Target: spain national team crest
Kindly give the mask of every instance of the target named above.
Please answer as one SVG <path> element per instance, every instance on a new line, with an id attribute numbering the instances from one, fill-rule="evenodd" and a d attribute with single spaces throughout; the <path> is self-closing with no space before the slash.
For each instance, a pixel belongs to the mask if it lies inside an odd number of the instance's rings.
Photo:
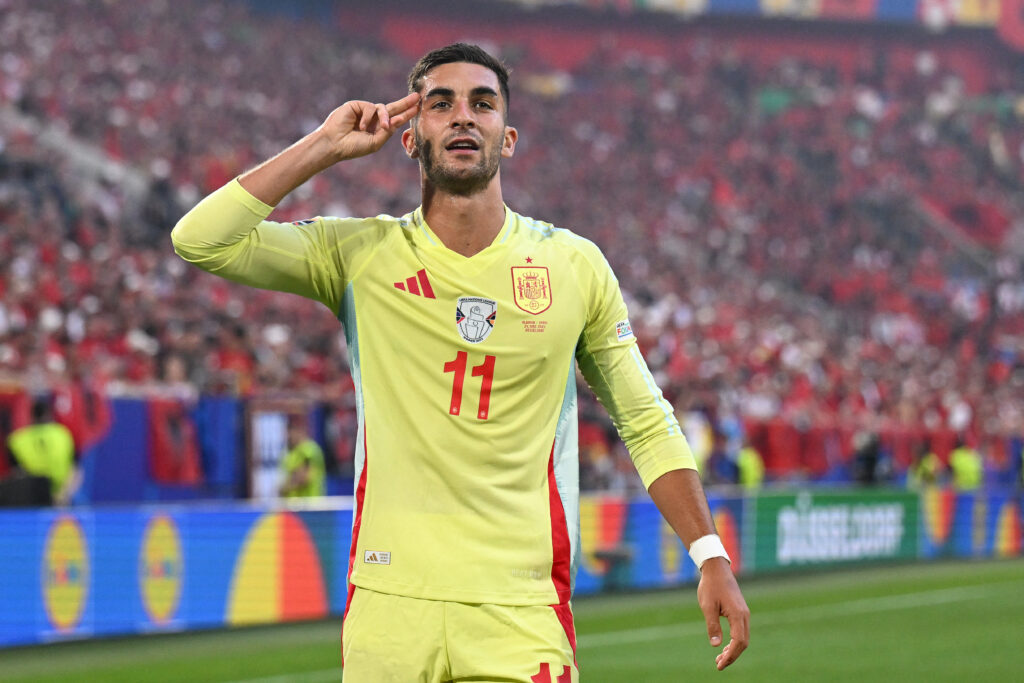
<path id="1" fill-rule="evenodd" d="M 468 342 L 476 344 L 482 342 L 489 336 L 495 325 L 497 304 L 494 300 L 478 297 L 460 297 L 457 302 L 456 321 L 457 327 L 462 338 Z"/>
<path id="2" fill-rule="evenodd" d="M 512 267 L 513 291 L 514 301 L 517 307 L 528 313 L 535 315 L 539 314 L 550 308 L 552 301 L 552 296 L 549 273 L 547 267 L 519 266 Z"/>

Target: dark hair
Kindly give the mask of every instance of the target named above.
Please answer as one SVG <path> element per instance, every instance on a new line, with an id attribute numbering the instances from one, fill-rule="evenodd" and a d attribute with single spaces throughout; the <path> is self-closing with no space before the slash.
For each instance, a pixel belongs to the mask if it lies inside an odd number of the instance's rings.
<path id="1" fill-rule="evenodd" d="M 33 422 L 38 423 L 51 421 L 52 417 L 52 409 L 49 397 L 35 397 L 31 406 L 31 414 Z"/>
<path id="2" fill-rule="evenodd" d="M 481 65 L 493 71 L 498 78 L 501 92 L 504 100 L 506 118 L 508 114 L 510 99 L 508 82 L 510 73 L 503 63 L 478 46 L 464 43 L 455 43 L 432 51 L 421 57 L 410 73 L 408 79 L 409 92 L 418 92 L 422 86 L 422 80 L 429 71 L 438 66 L 449 63 L 458 63 L 462 62 Z"/>

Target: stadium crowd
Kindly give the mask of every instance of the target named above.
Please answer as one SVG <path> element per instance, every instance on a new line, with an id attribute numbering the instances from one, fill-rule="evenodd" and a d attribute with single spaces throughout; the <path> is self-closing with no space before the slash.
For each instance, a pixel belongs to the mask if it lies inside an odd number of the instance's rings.
<path id="1" fill-rule="evenodd" d="M 946 60 L 940 48 L 924 49 L 908 64 L 866 53 L 853 71 L 811 59 L 751 60 L 709 28 L 690 41 L 685 55 L 642 54 L 603 44 L 572 71 L 556 69 L 533 54 L 504 50 L 515 73 L 510 118 L 523 135 L 515 157 L 503 169 L 508 204 L 516 210 L 574 230 L 600 244 L 620 278 L 641 348 L 701 458 L 752 441 L 777 476 L 845 476 L 862 433 L 880 434 L 897 472 L 905 469 L 922 445 L 947 454 L 961 434 L 981 450 L 993 471 L 1012 466 L 1011 440 L 1024 434 L 1024 221 L 1024 82 L 1008 62 L 979 83 Z M 334 319 L 308 300 L 236 287 L 190 268 L 173 254 L 167 234 L 183 210 L 248 166 L 288 146 L 346 99 L 390 100 L 399 95 L 411 60 L 372 37 L 340 27 L 251 14 L 245 3 L 101 3 L 6 0 L 0 22 L 0 324 L 0 376 L 32 392 L 78 380 L 112 394 L 156 394 L 190 400 L 203 393 L 315 395 L 354 419 L 344 343 Z M 419 201 L 416 169 L 396 145 L 323 174 L 284 201 L 275 218 L 406 213 Z M 583 477 L 587 488 L 629 489 L 639 484 L 602 410 L 581 390 Z M 128 167 L 146 184 L 135 194 L 107 173 L 83 173 L 63 150 L 42 144 L 43 131 L 54 129 L 93 150 L 102 167 Z M 15 118 L 42 124 L 37 130 L 14 124 Z"/>

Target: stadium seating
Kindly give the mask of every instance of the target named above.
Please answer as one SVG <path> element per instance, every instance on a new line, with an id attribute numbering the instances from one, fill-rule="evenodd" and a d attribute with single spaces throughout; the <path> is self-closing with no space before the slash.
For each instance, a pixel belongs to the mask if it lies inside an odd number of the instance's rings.
<path id="1" fill-rule="evenodd" d="M 838 29 L 824 28 L 806 38 L 777 29 L 787 52 L 759 56 L 756 40 L 736 29 L 682 28 L 679 42 L 649 41 L 643 51 L 582 36 L 566 64 L 496 41 L 515 72 L 510 116 L 523 135 L 517 154 L 503 169 L 507 202 L 516 210 L 577 231 L 600 244 L 618 274 L 645 357 L 683 420 L 715 434 L 741 422 L 774 477 L 848 478 L 858 432 L 877 433 L 897 474 L 923 442 L 945 457 L 960 433 L 979 446 L 992 473 L 1007 471 L 1020 456 L 1024 419 L 1024 230 L 1022 77 L 1012 58 L 968 38 L 849 43 L 842 59 L 819 45 L 844 41 Z M 243 289 L 188 267 L 172 254 L 167 233 L 181 213 L 205 194 L 315 127 L 333 107 L 350 98 L 384 100 L 400 96 L 411 60 L 382 32 L 252 13 L 244 3 L 67 3 L 11 0 L 0 25 L 0 136 L 0 379 L 23 392 L 84 382 L 109 394 L 195 400 L 198 395 L 304 393 L 350 415 L 353 403 L 344 346 L 333 314 L 296 297 Z M 373 158 L 343 164 L 292 194 L 277 211 L 277 219 L 406 212 L 418 203 L 417 171 L 395 144 Z M 594 488 L 635 489 L 622 448 L 588 392 L 582 391 L 584 481 Z M 467 17 L 464 32 L 501 36 L 501 25 Z M 60 134 L 85 150 L 76 156 L 51 141 Z M 351 419 L 339 439 L 351 444 Z"/>

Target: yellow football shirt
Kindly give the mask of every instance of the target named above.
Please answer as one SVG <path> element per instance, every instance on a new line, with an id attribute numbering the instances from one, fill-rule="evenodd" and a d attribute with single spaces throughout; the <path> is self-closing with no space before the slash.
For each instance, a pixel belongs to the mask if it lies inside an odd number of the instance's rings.
<path id="1" fill-rule="evenodd" d="M 286 225 L 265 220 L 272 210 L 233 181 L 198 204 L 175 227 L 171 235 L 178 255 L 208 271 L 247 285 L 296 293 L 323 302 L 343 322 L 356 392 L 360 429 L 356 457 L 356 500 L 350 568 L 350 583 L 371 590 L 420 598 L 515 605 L 548 605 L 568 601 L 579 543 L 576 390 L 574 361 L 611 415 L 646 486 L 669 470 L 695 467 L 688 445 L 638 350 L 617 281 L 599 249 L 586 239 L 506 210 L 506 221 L 491 245 L 469 258 L 447 249 L 424 221 L 420 208 L 405 216 L 358 219 L 322 217 Z"/>
<path id="2" fill-rule="evenodd" d="M 58 495 L 75 469 L 75 450 L 72 434 L 66 426 L 57 423 L 30 424 L 13 431 L 8 438 L 8 446 L 21 468 L 31 475 L 48 477 L 51 482 L 51 489 L 54 496 Z"/>
<path id="3" fill-rule="evenodd" d="M 298 498 L 322 496 L 326 494 L 325 471 L 324 455 L 318 443 L 312 439 L 307 438 L 285 453 L 282 459 L 280 469 L 283 478 L 287 481 L 298 468 L 308 467 L 308 479 L 307 483 L 285 494 L 285 498 Z"/>

